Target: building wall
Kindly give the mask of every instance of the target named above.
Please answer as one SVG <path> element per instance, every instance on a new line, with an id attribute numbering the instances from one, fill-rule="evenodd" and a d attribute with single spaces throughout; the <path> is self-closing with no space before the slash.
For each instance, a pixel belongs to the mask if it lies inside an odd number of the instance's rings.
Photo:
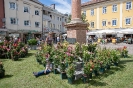
<path id="1" fill-rule="evenodd" d="M 57 29 L 62 32 L 66 31 L 66 29 L 63 24 L 66 24 L 65 19 L 67 20 L 67 18 L 68 17 L 64 16 L 65 15 L 61 13 L 56 10 L 49 7 L 47 7 L 45 8 L 44 6 L 45 14 L 44 14 L 43 15 L 43 19 L 44 17 L 43 22 L 43 26 L 46 27 L 50 28 L 51 29 Z M 46 14 L 47 13 L 49 12 L 49 14 Z M 50 17 L 51 14 L 52 17 Z M 61 20 L 60 21 L 60 19 L 61 19 Z"/>
<path id="2" fill-rule="evenodd" d="M 89 29 L 107 29 L 122 28 L 133 28 L 133 0 L 112 0 L 110 1 L 103 2 L 95 4 L 94 4 L 84 7 L 82 7 L 82 11 L 86 11 L 86 17 L 89 23 L 92 21 L 96 22 L 95 23 L 95 24 L 94 28 L 91 28 L 91 26 L 89 26 Z M 130 10 L 126 10 L 126 2 L 128 1 L 132 1 L 132 9 Z M 129 25 L 125 25 L 125 18 L 126 18 L 129 17 L 131 18 L 131 24 Z M 115 12 L 112 11 L 112 6 L 116 4 L 117 6 L 117 11 Z M 112 24 L 112 20 L 115 19 L 117 20 L 116 26 L 113 26 Z M 106 14 L 103 14 L 103 6 L 106 6 L 107 10 Z M 94 16 L 91 16 L 90 14 L 90 10 L 93 9 L 94 9 Z M 105 20 L 106 22 L 106 26 L 102 26 L 102 21 Z"/>
<path id="3" fill-rule="evenodd" d="M 132 9 L 130 10 L 126 10 L 126 1 L 123 2 L 123 11 L 122 9 L 123 14 L 122 21 L 122 25 L 124 28 L 128 28 L 132 27 L 133 29 L 133 0 L 129 0 L 127 1 L 132 1 Z M 127 18 L 131 18 L 131 24 L 130 25 L 126 25 L 125 22 L 126 17 Z"/>
<path id="4" fill-rule="evenodd" d="M 4 0 L 0 0 L 0 28 L 2 28 L 3 24 L 2 20 L 4 17 Z"/>
<path id="5" fill-rule="evenodd" d="M 95 8 L 90 8 L 90 9 L 86 11 L 86 16 L 88 17 L 86 17 L 89 23 L 91 24 L 91 22 L 94 22 L 94 28 L 90 27 L 92 26 L 88 27 L 91 29 L 96 29 L 97 27 L 96 23 L 97 25 L 96 21 L 97 23 L 97 8 L 93 7 Z M 94 9 L 94 15 L 91 15 L 91 9 Z"/>
<path id="6" fill-rule="evenodd" d="M 29 0 L 17 0 L 19 1 L 13 0 L 5 0 L 5 9 L 6 25 L 7 29 L 20 30 L 31 30 L 42 31 L 42 6 L 36 3 Z M 10 23 L 10 18 L 12 17 L 17 18 L 18 20 L 18 24 L 13 25 L 13 24 Z M 10 5 L 9 3 L 11 2 L 15 2 L 17 6 L 17 9 L 10 9 Z M 24 20 L 30 20 L 30 26 L 25 26 L 24 24 Z M 24 6 L 25 6 L 29 7 L 29 11 L 31 12 L 27 13 L 24 13 Z M 39 27 L 35 27 L 35 22 L 40 22 L 40 26 Z M 39 15 L 35 15 L 35 10 L 38 10 L 39 11 Z"/>

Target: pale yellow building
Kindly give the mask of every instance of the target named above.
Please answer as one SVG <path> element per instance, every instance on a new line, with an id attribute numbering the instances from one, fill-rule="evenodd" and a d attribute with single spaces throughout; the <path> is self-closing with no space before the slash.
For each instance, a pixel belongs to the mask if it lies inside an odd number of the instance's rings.
<path id="1" fill-rule="evenodd" d="M 90 30 L 101 29 L 114 29 L 118 28 L 116 29 L 123 28 L 133 28 L 133 0 L 92 0 L 90 1 L 82 4 L 82 12 L 86 14 L 86 17 L 90 25 L 89 28 Z"/>

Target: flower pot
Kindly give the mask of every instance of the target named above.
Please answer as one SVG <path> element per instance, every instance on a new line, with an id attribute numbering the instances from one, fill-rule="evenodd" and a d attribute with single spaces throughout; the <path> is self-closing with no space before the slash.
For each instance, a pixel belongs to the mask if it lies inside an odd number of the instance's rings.
<path id="1" fill-rule="evenodd" d="M 118 62 L 114 62 L 114 66 L 118 66 Z"/>
<path id="2" fill-rule="evenodd" d="M 83 83 L 87 83 L 88 79 L 87 75 L 83 75 L 82 78 Z"/>
<path id="3" fill-rule="evenodd" d="M 89 78 L 92 79 L 92 71 L 89 75 Z"/>
<path id="4" fill-rule="evenodd" d="M 0 74 L 0 78 L 3 78 L 5 75 L 5 70 L 3 70 Z"/>
<path id="5" fill-rule="evenodd" d="M 82 64 L 82 67 L 84 67 L 84 61 Z"/>
<path id="6" fill-rule="evenodd" d="M 67 79 L 67 77 L 66 72 L 61 72 L 61 79 Z"/>
<path id="7" fill-rule="evenodd" d="M 110 65 L 107 64 L 105 67 L 107 68 L 105 69 L 110 69 Z"/>
<path id="8" fill-rule="evenodd" d="M 57 69 L 55 67 L 54 72 L 54 74 L 58 74 L 59 73 Z"/>
<path id="9" fill-rule="evenodd" d="M 32 50 L 36 50 L 37 49 L 37 45 L 30 45 L 31 49 Z"/>
<path id="10" fill-rule="evenodd" d="M 68 68 L 68 63 L 66 63 L 66 68 Z"/>
<path id="11" fill-rule="evenodd" d="M 93 72 L 95 76 L 98 76 L 99 75 L 97 70 L 94 70 Z"/>
<path id="12" fill-rule="evenodd" d="M 103 74 L 105 70 L 104 66 L 103 68 L 102 66 L 99 70 L 100 73 Z"/>
<path id="13" fill-rule="evenodd" d="M 74 80 L 75 76 L 71 77 L 68 77 L 68 82 L 69 84 L 73 84 L 74 82 Z"/>

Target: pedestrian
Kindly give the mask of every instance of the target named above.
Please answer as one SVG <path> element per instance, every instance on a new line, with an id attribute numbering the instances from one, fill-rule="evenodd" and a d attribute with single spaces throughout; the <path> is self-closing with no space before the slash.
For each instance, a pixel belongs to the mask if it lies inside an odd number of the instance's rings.
<path id="1" fill-rule="evenodd" d="M 47 37 L 46 40 L 46 42 L 45 43 L 50 46 L 52 46 L 53 42 L 53 40 L 52 33 L 50 32 Z"/>

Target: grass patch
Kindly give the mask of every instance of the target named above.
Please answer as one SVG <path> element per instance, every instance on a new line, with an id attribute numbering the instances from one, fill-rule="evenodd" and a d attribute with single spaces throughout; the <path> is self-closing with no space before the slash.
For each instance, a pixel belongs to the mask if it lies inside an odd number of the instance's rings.
<path id="1" fill-rule="evenodd" d="M 18 61 L 13 61 L 9 59 L 0 59 L 3 61 L 6 74 L 5 78 L 1 79 L 0 80 L 0 88 L 133 88 L 133 78 L 132 80 L 133 74 L 133 68 L 132 70 L 133 64 L 133 57 L 127 58 L 122 58 L 120 63 L 118 67 L 116 67 L 112 66 L 110 70 L 108 70 L 103 74 L 97 77 L 93 77 L 93 78 L 89 83 L 83 84 L 81 80 L 78 80 L 74 83 L 76 84 L 71 85 L 67 83 L 67 80 L 61 80 L 60 75 L 58 74 L 56 75 L 52 73 L 48 75 L 41 76 L 37 78 L 34 77 L 32 73 L 32 72 L 37 71 L 43 70 L 44 68 L 43 66 L 39 65 L 36 61 L 35 54 L 33 54 L 37 51 L 30 51 L 28 56 L 25 58 L 20 58 L 20 60 Z"/>

